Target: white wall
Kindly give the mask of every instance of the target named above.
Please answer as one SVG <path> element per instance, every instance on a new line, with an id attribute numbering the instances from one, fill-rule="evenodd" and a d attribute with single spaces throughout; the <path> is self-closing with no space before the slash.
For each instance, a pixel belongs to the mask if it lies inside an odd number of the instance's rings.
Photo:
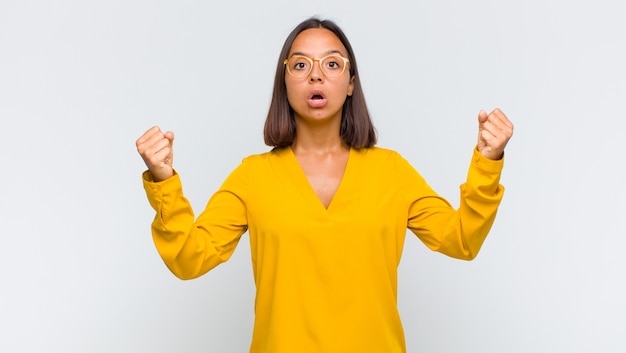
<path id="1" fill-rule="evenodd" d="M 626 61 L 624 5 L 616 1 L 474 1 L 296 2 L 284 0 L 227 2 L 191 1 L 4 1 L 0 2 L 0 185 L 4 186 L 0 204 L 1 229 L 0 352 L 246 352 L 252 331 L 254 289 L 246 235 L 232 260 L 197 280 L 182 282 L 169 273 L 153 248 L 149 226 L 153 216 L 139 180 L 144 167 L 133 141 L 154 123 L 176 132 L 176 166 L 182 176 L 186 192 L 198 212 L 225 177 L 246 155 L 267 150 L 262 141 L 262 127 L 269 103 L 276 59 L 285 37 L 297 23 L 315 13 L 334 20 L 343 27 L 355 47 L 366 95 L 380 135 L 380 145 L 400 151 L 427 179 L 433 187 L 456 204 L 459 184 L 463 182 L 476 136 L 477 110 L 501 107 L 517 125 L 508 149 L 502 183 L 508 188 L 496 223 L 480 255 L 473 263 L 453 260 L 429 251 L 409 233 L 400 270 L 399 306 L 406 329 L 408 352 L 622 352 L 626 350 L 625 234 L 621 219 L 625 213 L 624 128 L 626 88 Z"/>

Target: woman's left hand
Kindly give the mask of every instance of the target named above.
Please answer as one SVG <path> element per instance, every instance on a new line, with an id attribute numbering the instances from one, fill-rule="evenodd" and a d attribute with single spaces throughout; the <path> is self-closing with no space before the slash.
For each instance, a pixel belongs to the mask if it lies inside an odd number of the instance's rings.
<path id="1" fill-rule="evenodd" d="M 480 111 L 478 116 L 479 128 L 477 148 L 482 155 L 488 159 L 497 160 L 502 158 L 506 146 L 513 133 L 514 126 L 500 109 L 496 108 L 492 112 L 488 114 L 483 110 Z"/>

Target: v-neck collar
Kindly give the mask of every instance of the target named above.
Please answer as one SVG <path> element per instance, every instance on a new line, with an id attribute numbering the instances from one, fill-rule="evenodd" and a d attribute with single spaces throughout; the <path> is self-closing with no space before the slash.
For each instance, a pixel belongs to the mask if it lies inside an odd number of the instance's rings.
<path id="1" fill-rule="evenodd" d="M 298 190 L 305 200 L 306 204 L 310 205 L 313 209 L 324 212 L 326 214 L 332 213 L 334 209 L 338 207 L 344 202 L 341 200 L 349 194 L 348 188 L 353 184 L 352 180 L 357 161 L 356 151 L 350 147 L 348 159 L 342 178 L 336 191 L 327 208 L 325 207 L 310 183 L 298 161 L 292 148 L 289 146 L 283 149 L 286 156 L 286 167 Z"/>

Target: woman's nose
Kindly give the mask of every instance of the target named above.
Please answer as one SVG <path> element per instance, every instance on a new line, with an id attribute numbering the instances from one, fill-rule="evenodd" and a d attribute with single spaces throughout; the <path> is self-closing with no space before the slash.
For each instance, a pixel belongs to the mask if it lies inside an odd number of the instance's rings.
<path id="1" fill-rule="evenodd" d="M 309 80 L 312 82 L 318 81 L 322 81 L 323 77 L 323 75 L 319 66 L 314 64 L 311 71 Z"/>

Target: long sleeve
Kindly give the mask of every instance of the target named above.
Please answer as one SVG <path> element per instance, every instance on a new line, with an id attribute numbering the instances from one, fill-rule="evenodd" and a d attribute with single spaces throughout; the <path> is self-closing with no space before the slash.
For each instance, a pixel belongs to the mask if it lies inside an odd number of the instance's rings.
<path id="1" fill-rule="evenodd" d="M 155 245 L 160 255 L 167 266 L 176 276 L 182 279 L 191 279 L 200 276 L 231 257 L 241 236 L 247 229 L 247 218 L 245 205 L 238 193 L 242 181 L 241 174 L 236 170 L 224 183 L 220 189 L 212 196 L 202 214 L 194 222 L 194 213 L 190 204 L 183 194 L 182 185 L 178 173 L 166 180 L 159 182 L 153 182 L 149 172 L 143 173 L 143 184 L 150 204 L 156 213 L 152 226 L 152 234 Z"/>
<path id="2" fill-rule="evenodd" d="M 503 192 L 498 180 L 503 161 L 489 161 L 476 152 L 471 163 L 466 183 L 461 186 L 461 206 L 457 211 L 443 198 L 436 194 L 414 168 L 395 151 L 375 147 L 360 150 L 352 149 L 341 183 L 329 207 L 324 208 L 289 147 L 249 157 L 229 176 L 195 221 L 193 211 L 184 196 L 178 175 L 158 183 L 151 182 L 149 174 L 144 174 L 144 184 L 150 203 L 157 213 L 152 226 L 154 242 L 165 263 L 179 278 L 193 278 L 199 276 L 230 257 L 243 233 L 249 231 L 252 268 L 256 287 L 254 330 L 250 353 L 287 353 L 301 351 L 303 347 L 316 352 L 406 352 L 403 329 L 397 307 L 397 274 L 408 226 L 429 248 L 454 257 L 469 259 L 475 257 L 492 223 Z"/>
<path id="3" fill-rule="evenodd" d="M 408 190 L 414 190 L 407 195 L 410 203 L 408 222 L 408 226 L 420 239 L 429 248 L 455 258 L 469 260 L 475 258 L 478 253 L 494 222 L 499 205 L 503 196 L 504 188 L 499 183 L 501 172 L 503 165 L 503 160 L 490 160 L 484 157 L 475 149 L 471 161 L 466 182 L 460 186 L 460 202 L 458 210 L 454 210 L 447 201 L 437 195 L 432 190 L 416 172 L 408 170 L 406 166 L 399 167 L 404 171 L 402 180 Z"/>

